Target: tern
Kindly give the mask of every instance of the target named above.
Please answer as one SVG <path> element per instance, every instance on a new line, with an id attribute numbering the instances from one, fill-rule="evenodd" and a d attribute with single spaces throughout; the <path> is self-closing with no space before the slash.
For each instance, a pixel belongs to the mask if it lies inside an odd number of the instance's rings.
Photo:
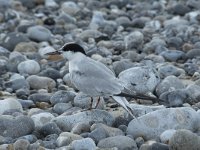
<path id="1" fill-rule="evenodd" d="M 104 97 L 107 96 L 111 97 L 119 104 L 134 118 L 135 118 L 134 112 L 129 103 L 126 99 L 125 97 L 129 97 L 137 99 L 137 98 L 142 99 L 157 101 L 157 98 L 152 97 L 140 94 L 136 94 L 132 95 L 123 92 L 125 88 L 123 85 L 123 82 L 118 79 L 115 75 L 107 66 L 102 63 L 98 61 L 96 61 L 87 56 L 85 51 L 82 46 L 76 43 L 66 43 L 65 45 L 58 50 L 53 52 L 47 53 L 48 56 L 57 55 L 61 56 L 69 61 L 69 70 L 71 82 L 73 83 L 78 90 L 84 93 L 88 96 L 91 97 L 91 107 L 93 102 L 93 97 L 98 97 L 98 99 L 95 108 L 96 108 L 100 100 L 100 97 Z"/>

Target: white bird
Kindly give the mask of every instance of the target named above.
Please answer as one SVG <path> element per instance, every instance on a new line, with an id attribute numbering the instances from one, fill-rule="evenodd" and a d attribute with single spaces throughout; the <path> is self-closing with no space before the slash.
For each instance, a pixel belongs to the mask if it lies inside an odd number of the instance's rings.
<path id="1" fill-rule="evenodd" d="M 84 50 L 79 44 L 73 43 L 67 43 L 59 50 L 54 52 L 46 53 L 49 55 L 60 55 L 60 54 L 69 61 L 69 70 L 71 81 L 79 91 L 80 91 L 91 97 L 91 105 L 92 105 L 93 99 L 92 97 L 99 97 L 96 106 L 98 105 L 101 96 L 110 96 L 126 110 L 130 115 L 134 117 L 134 113 L 130 106 L 129 102 L 123 97 L 118 97 L 121 96 L 125 96 L 129 97 L 136 98 L 151 100 L 155 100 L 156 98 L 151 97 L 143 95 L 130 95 L 122 92 L 124 89 L 123 83 L 117 78 L 116 78 L 114 73 L 106 66 L 100 62 L 94 60 L 86 56 L 86 54 Z"/>

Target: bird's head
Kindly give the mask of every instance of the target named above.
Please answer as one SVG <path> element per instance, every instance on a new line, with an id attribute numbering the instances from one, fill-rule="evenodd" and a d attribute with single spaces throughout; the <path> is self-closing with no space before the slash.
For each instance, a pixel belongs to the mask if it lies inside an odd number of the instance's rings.
<path id="1" fill-rule="evenodd" d="M 57 60 L 53 58 L 62 58 L 60 57 L 64 58 L 69 59 L 76 53 L 78 52 L 80 53 L 84 53 L 82 54 L 86 55 L 85 51 L 83 47 L 76 43 L 74 43 L 70 42 L 72 43 L 67 43 L 58 50 L 56 51 L 47 53 L 46 55 L 48 55 L 48 59 L 53 60 Z"/>

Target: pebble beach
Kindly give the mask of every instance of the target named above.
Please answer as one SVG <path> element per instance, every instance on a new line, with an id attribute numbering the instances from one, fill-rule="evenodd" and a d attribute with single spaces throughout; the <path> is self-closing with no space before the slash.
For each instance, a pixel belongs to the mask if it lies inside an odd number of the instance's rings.
<path id="1" fill-rule="evenodd" d="M 200 150 L 200 0 L 195 0 L 108 0 L 76 0 L 72 1 L 66 0 L 0 0 L 0 150 Z M 91 98 L 78 90 L 70 79 L 68 60 L 50 57 L 45 54 L 58 50 L 67 42 L 74 42 L 79 44 L 85 49 L 87 56 L 108 66 L 125 85 L 129 94 L 136 93 L 160 98 L 156 101 L 127 98 L 134 112 L 136 118 L 134 119 L 110 97 L 101 97 L 97 108 L 90 110 Z M 98 97 L 93 97 L 93 109 L 98 101 Z"/>

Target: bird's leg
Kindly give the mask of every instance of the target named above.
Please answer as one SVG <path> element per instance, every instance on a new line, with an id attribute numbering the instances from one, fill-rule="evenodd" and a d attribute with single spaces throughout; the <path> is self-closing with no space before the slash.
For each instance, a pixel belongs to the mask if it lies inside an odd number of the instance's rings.
<path id="1" fill-rule="evenodd" d="M 96 109 L 97 108 L 100 101 L 100 97 L 98 97 L 97 102 L 95 108 Z"/>
<path id="2" fill-rule="evenodd" d="M 91 101 L 89 109 L 90 111 L 92 109 L 93 99 L 93 97 L 91 97 Z"/>

